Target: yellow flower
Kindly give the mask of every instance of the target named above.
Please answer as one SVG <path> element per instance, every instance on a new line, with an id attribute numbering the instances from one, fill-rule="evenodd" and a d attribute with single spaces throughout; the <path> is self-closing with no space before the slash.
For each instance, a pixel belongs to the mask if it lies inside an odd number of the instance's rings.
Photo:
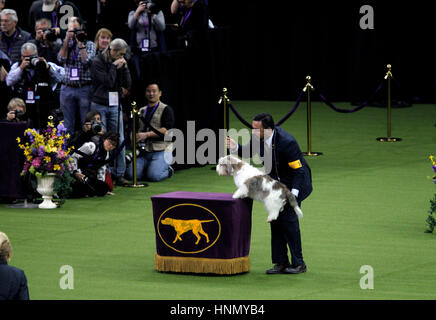
<path id="1" fill-rule="evenodd" d="M 54 170 L 55 171 L 59 171 L 61 169 L 60 165 L 56 164 L 56 166 L 55 164 L 53 168 Z"/>
<path id="2" fill-rule="evenodd" d="M 44 158 L 47 163 L 49 163 L 51 160 L 52 159 L 48 156 L 47 156 Z"/>
<path id="3" fill-rule="evenodd" d="M 21 140 L 18 136 L 16 139 L 18 143 L 21 143 Z"/>
<path id="4" fill-rule="evenodd" d="M 30 162 L 32 161 L 32 156 L 30 155 L 28 156 L 27 157 L 27 161 Z"/>

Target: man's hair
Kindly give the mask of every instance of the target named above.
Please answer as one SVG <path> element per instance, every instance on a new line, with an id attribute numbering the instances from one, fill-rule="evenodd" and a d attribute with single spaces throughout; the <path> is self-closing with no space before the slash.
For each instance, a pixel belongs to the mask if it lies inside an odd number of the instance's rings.
<path id="1" fill-rule="evenodd" d="M 155 80 L 149 80 L 149 81 L 145 83 L 145 89 L 152 85 L 156 85 L 160 91 L 161 89 L 159 81 Z"/>
<path id="2" fill-rule="evenodd" d="M 26 105 L 24 101 L 20 98 L 14 98 L 10 100 L 7 107 L 8 111 L 12 111 L 15 107 L 19 106 L 19 107 L 23 108 L 23 111 L 26 112 Z"/>
<path id="3" fill-rule="evenodd" d="M 271 115 L 267 113 L 259 113 L 261 114 L 257 114 L 253 119 L 253 121 L 261 121 L 262 123 L 262 127 L 265 129 L 274 129 L 275 125 L 272 115 Z"/>
<path id="4" fill-rule="evenodd" d="M 93 110 L 89 111 L 86 115 L 85 122 L 91 122 L 96 115 L 100 115 L 101 118 L 101 114 L 100 112 L 95 110 Z"/>
<path id="5" fill-rule="evenodd" d="M 119 134 L 113 131 L 109 131 L 105 133 L 101 136 L 101 141 L 104 142 L 106 140 L 110 140 L 114 146 L 118 146 L 119 140 Z"/>
<path id="6" fill-rule="evenodd" d="M 4 9 L 0 12 L 0 16 L 6 15 L 10 15 L 12 19 L 12 21 L 17 22 L 18 22 L 18 18 L 17 13 L 15 10 L 11 9 Z"/>
<path id="7" fill-rule="evenodd" d="M 0 233 L 0 261 L 2 260 L 6 262 L 11 257 L 12 253 L 12 247 L 10 242 L 9 239 L 5 233 L 1 232 Z"/>
<path id="8" fill-rule="evenodd" d="M 128 44 L 124 40 L 120 38 L 115 38 L 110 44 L 109 48 L 116 51 L 127 50 L 128 46 Z"/>
<path id="9" fill-rule="evenodd" d="M 39 24 L 44 24 L 48 26 L 48 28 L 52 28 L 52 23 L 49 19 L 45 18 L 42 18 L 38 20 L 35 23 L 35 30 L 36 28 Z"/>
<path id="10" fill-rule="evenodd" d="M 25 51 L 31 51 L 37 54 L 37 48 L 35 44 L 28 42 L 24 44 L 23 44 L 21 48 L 21 55 L 23 55 Z"/>

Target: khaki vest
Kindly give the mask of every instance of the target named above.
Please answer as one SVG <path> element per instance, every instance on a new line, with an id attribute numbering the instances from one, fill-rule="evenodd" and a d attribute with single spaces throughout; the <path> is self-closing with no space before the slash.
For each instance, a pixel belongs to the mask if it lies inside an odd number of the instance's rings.
<path id="1" fill-rule="evenodd" d="M 147 139 L 146 144 L 145 150 L 148 152 L 152 152 L 163 151 L 172 144 L 171 142 L 159 141 L 155 141 L 151 139 Z M 161 102 L 160 102 L 158 107 L 154 113 L 150 121 L 150 124 L 153 128 L 158 129 L 162 128 L 161 121 L 162 114 L 167 105 Z M 151 130 L 144 121 L 140 120 L 139 123 L 139 128 L 138 132 L 146 132 Z M 144 114 L 146 107 L 144 107 L 139 110 L 139 114 L 142 116 Z M 171 128 L 167 128 L 168 130 Z"/>

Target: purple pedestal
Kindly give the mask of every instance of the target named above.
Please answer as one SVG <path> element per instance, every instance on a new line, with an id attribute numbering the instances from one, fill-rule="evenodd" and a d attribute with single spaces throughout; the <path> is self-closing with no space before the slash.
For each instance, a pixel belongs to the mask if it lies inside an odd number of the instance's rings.
<path id="1" fill-rule="evenodd" d="M 160 271 L 229 274 L 235 274 L 249 271 L 249 257 L 251 229 L 251 221 L 252 199 L 233 199 L 232 194 L 177 191 L 151 197 L 153 208 L 153 213 L 156 236 L 156 254 L 155 261 L 156 269 Z"/>

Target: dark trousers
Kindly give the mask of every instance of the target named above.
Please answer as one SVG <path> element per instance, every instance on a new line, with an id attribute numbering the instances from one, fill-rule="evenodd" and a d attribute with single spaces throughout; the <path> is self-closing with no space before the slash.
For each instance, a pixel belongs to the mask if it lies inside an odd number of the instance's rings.
<path id="1" fill-rule="evenodd" d="M 270 222 L 271 232 L 271 246 L 272 260 L 273 264 L 281 263 L 284 264 L 289 263 L 289 259 L 287 253 L 287 245 L 290 248 L 292 265 L 296 266 L 301 264 L 304 262 L 302 252 L 301 237 L 298 217 L 291 206 L 288 203 L 275 221 Z M 299 203 L 300 207 L 301 203 Z"/>

